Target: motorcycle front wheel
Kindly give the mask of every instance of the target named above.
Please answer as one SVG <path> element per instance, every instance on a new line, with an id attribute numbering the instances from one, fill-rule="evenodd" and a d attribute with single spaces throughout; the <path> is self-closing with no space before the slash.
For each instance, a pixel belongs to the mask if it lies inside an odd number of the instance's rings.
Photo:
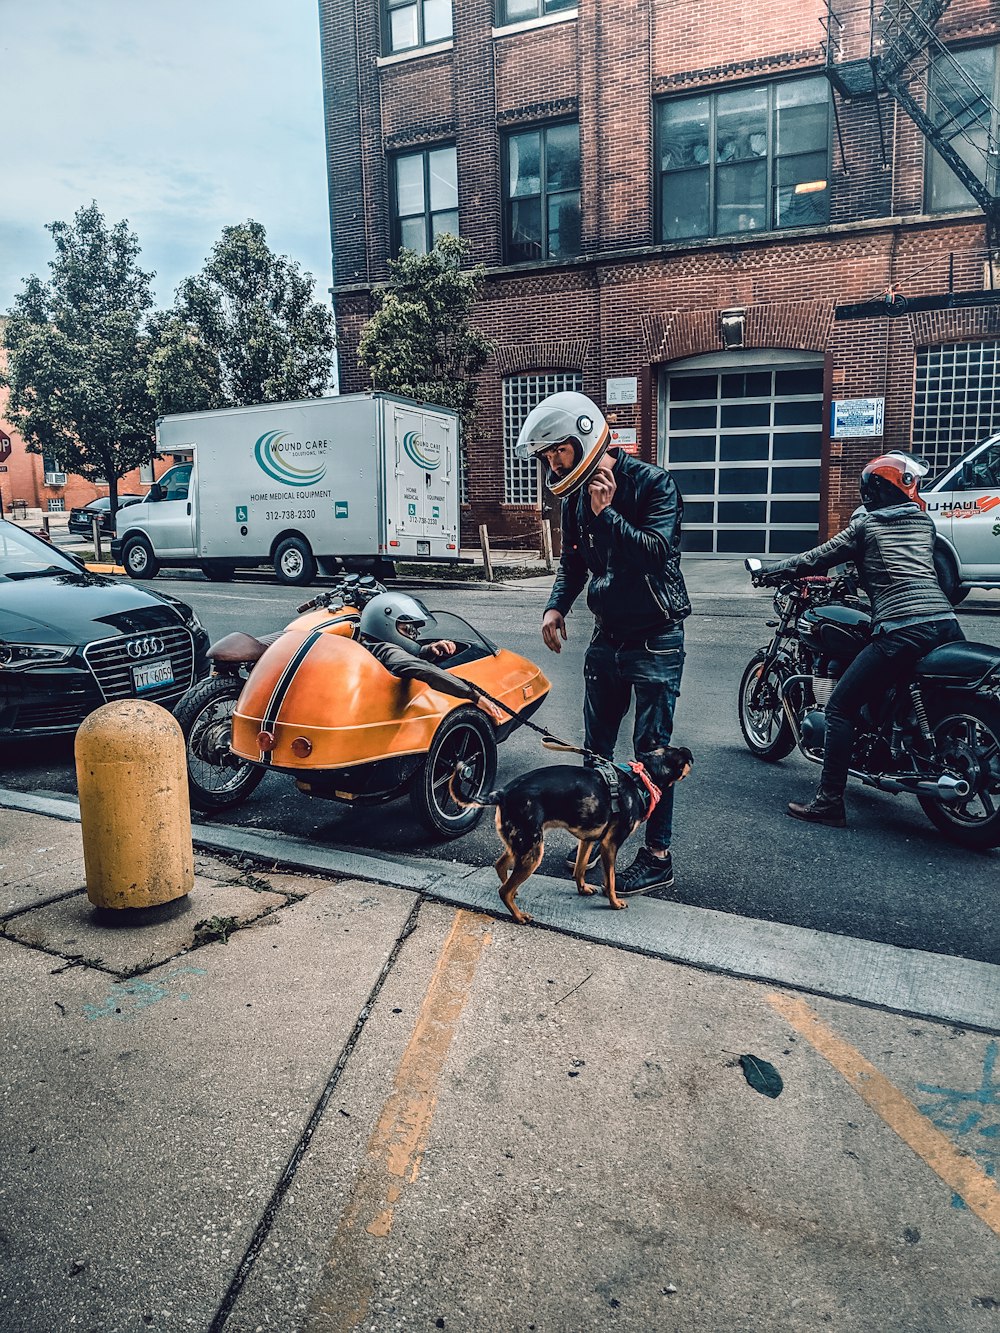
<path id="1" fill-rule="evenodd" d="M 977 850 L 986 850 L 1000 845 L 1000 705 L 994 700 L 960 694 L 947 694 L 931 708 L 930 724 L 935 738 L 939 763 L 949 775 L 965 779 L 971 787 L 970 795 L 962 801 L 946 802 L 923 796 L 918 797 L 921 808 L 934 825 L 953 841 Z"/>
<path id="2" fill-rule="evenodd" d="M 247 798 L 263 779 L 264 770 L 234 755 L 230 748 L 233 713 L 243 686 L 242 678 L 230 676 L 215 676 L 202 681 L 185 694 L 175 710 L 175 715 L 184 735 L 191 806 L 208 813 L 229 808 Z"/>
<path id="3" fill-rule="evenodd" d="M 753 657 L 745 669 L 739 688 L 738 707 L 741 730 L 746 744 L 753 754 L 761 760 L 771 763 L 781 760 L 795 749 L 795 738 L 781 702 L 780 689 L 782 678 L 777 663 L 773 662 L 764 675 L 766 655 L 761 651 Z"/>

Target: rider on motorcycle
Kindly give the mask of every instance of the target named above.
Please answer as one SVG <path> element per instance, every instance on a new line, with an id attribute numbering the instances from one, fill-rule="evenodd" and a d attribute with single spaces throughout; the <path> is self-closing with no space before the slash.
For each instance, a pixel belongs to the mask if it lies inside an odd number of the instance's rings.
<path id="1" fill-rule="evenodd" d="M 934 567 L 935 527 L 919 494 L 920 480 L 928 470 L 924 463 L 905 452 L 893 450 L 870 461 L 860 476 L 860 495 L 866 512 L 855 517 L 846 529 L 812 550 L 765 567 L 755 578 L 755 583 L 777 585 L 789 579 L 818 573 L 853 560 L 871 603 L 872 639 L 842 674 L 827 705 L 823 767 L 818 792 L 810 802 L 789 802 L 788 814 L 801 820 L 839 828 L 847 826 L 844 798 L 857 721 L 864 705 L 881 698 L 890 687 L 906 682 L 917 662 L 936 646 L 965 638 L 953 609 L 940 586 Z"/>
<path id="2" fill-rule="evenodd" d="M 439 692 L 477 704 L 496 723 L 508 722 L 508 717 L 469 682 L 434 664 L 455 654 L 456 642 L 445 639 L 436 639 L 420 645 L 420 631 L 436 628 L 435 616 L 417 598 L 401 593 L 383 593 L 369 601 L 362 612 L 356 638 L 392 675 L 405 680 L 419 680 Z"/>

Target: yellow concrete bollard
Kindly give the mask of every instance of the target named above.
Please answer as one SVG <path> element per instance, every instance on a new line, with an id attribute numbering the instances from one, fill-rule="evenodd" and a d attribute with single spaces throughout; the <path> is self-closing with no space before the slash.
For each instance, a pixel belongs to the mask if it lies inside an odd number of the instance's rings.
<path id="1" fill-rule="evenodd" d="M 153 702 L 136 699 L 111 702 L 97 709 L 83 722 L 76 736 L 75 751 L 88 898 L 95 906 L 114 909 L 144 908 L 183 897 L 193 889 L 194 866 L 184 738 L 179 724 L 167 710 Z"/>

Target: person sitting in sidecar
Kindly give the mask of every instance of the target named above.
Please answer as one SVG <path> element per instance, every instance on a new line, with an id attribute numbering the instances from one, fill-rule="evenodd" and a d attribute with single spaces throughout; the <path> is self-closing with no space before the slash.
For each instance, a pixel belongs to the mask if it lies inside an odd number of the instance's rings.
<path id="1" fill-rule="evenodd" d="M 456 654 L 456 642 L 446 639 L 436 639 L 420 644 L 421 634 L 433 633 L 437 624 L 434 614 L 416 598 L 403 593 L 384 593 L 370 600 L 362 612 L 355 638 L 393 675 L 402 680 L 417 680 L 444 694 L 475 703 L 496 723 L 508 721 L 507 715 L 467 681 L 434 664 Z"/>

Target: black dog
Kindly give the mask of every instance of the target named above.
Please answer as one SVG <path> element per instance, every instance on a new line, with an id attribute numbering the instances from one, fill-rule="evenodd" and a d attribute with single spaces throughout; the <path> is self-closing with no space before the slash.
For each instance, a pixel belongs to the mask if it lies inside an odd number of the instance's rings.
<path id="1" fill-rule="evenodd" d="M 561 765 L 538 769 L 523 775 L 505 787 L 470 803 L 461 801 L 452 789 L 453 798 L 461 805 L 497 806 L 496 827 L 505 849 L 494 865 L 501 880 L 500 897 L 517 923 L 525 923 L 533 919 L 518 908 L 514 899 L 519 888 L 538 868 L 544 852 L 544 829 L 551 827 L 567 828 L 579 840 L 574 877 L 580 895 L 591 895 L 596 891 L 584 881 L 592 846 L 598 845 L 604 876 L 604 891 L 612 908 L 620 910 L 628 905 L 618 898 L 615 887 L 615 859 L 620 846 L 648 816 L 656 801 L 639 774 L 644 771 L 657 792 L 684 778 L 694 762 L 690 749 L 666 746 L 644 755 L 638 765 L 623 769 L 616 767 L 617 792 L 613 799 L 612 785 L 599 769 Z"/>

